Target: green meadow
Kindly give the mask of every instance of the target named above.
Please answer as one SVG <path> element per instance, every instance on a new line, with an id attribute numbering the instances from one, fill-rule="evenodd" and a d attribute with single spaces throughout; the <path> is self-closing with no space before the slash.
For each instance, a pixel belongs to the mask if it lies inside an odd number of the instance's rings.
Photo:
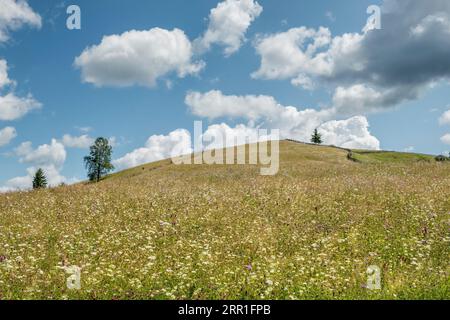
<path id="1" fill-rule="evenodd" d="M 283 141 L 280 145 L 280 171 L 276 176 L 261 176 L 259 166 L 243 165 L 175 165 L 168 159 L 111 175 L 97 184 L 82 183 L 70 186 L 0 195 L 0 299 L 450 299 L 450 162 L 437 162 L 430 156 L 404 153 L 352 151 L 355 161 L 348 160 L 348 152 L 342 149 Z M 69 276 L 63 268 L 76 265 L 81 268 L 81 289 L 69 290 L 66 283 Z M 369 266 L 379 266 L 381 273 L 381 290 L 367 289 L 367 270 Z"/>

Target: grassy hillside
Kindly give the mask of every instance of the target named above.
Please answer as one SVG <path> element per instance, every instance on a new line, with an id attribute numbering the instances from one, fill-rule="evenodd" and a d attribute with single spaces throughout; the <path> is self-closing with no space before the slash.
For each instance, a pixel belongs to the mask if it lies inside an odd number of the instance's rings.
<path id="1" fill-rule="evenodd" d="M 354 158 L 359 161 L 365 163 L 386 163 L 390 164 L 401 163 L 405 164 L 417 162 L 435 162 L 435 157 L 433 156 L 421 154 L 411 153 L 405 153 L 385 151 L 374 151 L 354 150 L 352 153 Z"/>
<path id="2" fill-rule="evenodd" d="M 113 175 L 98 184 L 78 185 L 34 192 L 0 195 L 0 299 L 16 298 L 145 299 L 313 299 L 450 298 L 450 233 L 450 164 L 419 160 L 423 157 L 405 154 L 353 152 L 360 162 L 348 161 L 346 150 L 282 141 L 280 171 L 277 176 L 261 177 L 257 166 L 211 166 L 205 165 L 175 166 L 169 160 L 139 167 Z M 81 290 L 71 291 L 66 288 L 66 275 L 60 267 L 74 265 L 81 266 Z M 372 291 L 365 288 L 367 267 L 375 264 L 382 269 L 382 291 Z"/>

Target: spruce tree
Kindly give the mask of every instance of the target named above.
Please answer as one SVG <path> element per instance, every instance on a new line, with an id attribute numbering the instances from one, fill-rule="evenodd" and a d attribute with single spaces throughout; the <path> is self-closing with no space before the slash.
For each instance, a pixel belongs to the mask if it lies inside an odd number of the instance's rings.
<path id="1" fill-rule="evenodd" d="M 40 167 L 36 172 L 34 177 L 33 180 L 33 189 L 39 189 L 46 188 L 47 186 L 47 180 L 45 176 L 44 172 Z"/>
<path id="2" fill-rule="evenodd" d="M 99 182 L 102 177 L 114 169 L 114 167 L 111 163 L 112 148 L 109 144 L 109 141 L 105 138 L 100 137 L 96 139 L 95 143 L 90 148 L 90 155 L 84 158 L 85 166 L 88 172 L 88 176 L 90 181 L 95 182 Z"/>
<path id="3" fill-rule="evenodd" d="M 315 129 L 311 139 L 311 142 L 315 144 L 321 144 L 323 143 L 322 139 L 322 135 L 318 132 L 318 129 Z"/>

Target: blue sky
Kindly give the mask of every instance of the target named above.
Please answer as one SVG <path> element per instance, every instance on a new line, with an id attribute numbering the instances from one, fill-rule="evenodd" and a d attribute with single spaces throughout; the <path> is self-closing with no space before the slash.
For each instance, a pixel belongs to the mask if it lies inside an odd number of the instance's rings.
<path id="1" fill-rule="evenodd" d="M 230 56 L 224 50 L 236 44 L 224 42 L 223 30 L 216 31 L 214 40 L 206 40 L 206 30 L 214 29 L 210 13 L 221 1 L 199 0 L 189 1 L 179 0 L 157 1 L 132 0 L 128 1 L 106 0 L 61 2 L 40 0 L 19 1 L 1 0 L 0 6 L 13 1 L 29 14 L 16 18 L 14 27 L 11 18 L 0 16 L 0 30 L 7 38 L 0 42 L 0 56 L 7 64 L 7 78 L 15 84 L 0 85 L 0 96 L 12 92 L 22 100 L 30 94 L 42 106 L 12 120 L 0 119 L 0 128 L 14 128 L 17 134 L 0 148 L 0 184 L 5 190 L 16 187 L 24 187 L 31 170 L 38 166 L 54 168 L 55 181 L 69 182 L 86 178 L 82 158 L 88 151 L 82 142 L 75 146 L 75 138 L 114 137 L 114 159 L 122 159 L 119 168 L 130 166 L 124 157 L 131 154 L 136 161 L 157 160 L 147 154 L 156 147 L 147 141 L 153 135 L 166 135 L 181 128 L 193 131 L 193 120 L 202 119 L 208 125 L 225 123 L 232 128 L 240 123 L 250 127 L 259 121 L 263 127 L 269 123 L 284 127 L 286 119 L 271 119 L 270 112 L 253 119 L 241 113 L 254 107 L 252 98 L 273 97 L 281 111 L 291 105 L 299 110 L 338 109 L 325 117 L 315 115 L 310 124 L 314 127 L 330 121 L 344 121 L 353 117 L 364 117 L 370 127 L 360 118 L 352 125 L 365 132 L 360 137 L 362 146 L 377 146 L 373 139 L 378 140 L 380 148 L 438 154 L 450 148 L 441 137 L 450 132 L 449 121 L 439 120 L 450 107 L 450 93 L 445 62 L 438 66 L 439 70 L 417 83 L 406 79 L 399 79 L 386 72 L 383 64 L 392 65 L 391 58 L 383 56 L 384 52 L 405 50 L 406 45 L 397 49 L 393 43 L 379 41 L 380 56 L 371 56 L 378 64 L 368 62 L 367 72 L 379 75 L 392 82 L 392 86 L 385 86 L 372 80 L 368 80 L 353 70 L 345 70 L 338 64 L 327 72 L 299 65 L 288 75 L 269 76 L 270 64 L 281 60 L 257 44 L 275 40 L 270 37 L 302 26 L 317 32 L 321 26 L 329 30 L 331 40 L 346 33 L 364 35 L 362 31 L 369 16 L 365 11 L 369 5 L 387 6 L 381 1 L 352 0 L 340 1 L 261 0 L 257 2 L 245 0 L 249 6 L 241 10 L 251 10 L 248 27 L 235 31 L 241 40 Z M 175 28 L 180 29 L 195 50 L 195 38 L 206 47 L 191 54 L 188 63 L 202 62 L 204 68 L 181 77 L 176 68 L 156 77 L 156 85 L 147 85 L 135 80 L 125 86 L 108 84 L 109 71 L 104 71 L 104 56 L 114 49 L 100 48 L 103 36 L 116 35 L 120 37 L 126 30 L 147 31 L 159 28 L 170 32 Z M 418 1 L 408 0 L 411 7 L 400 15 L 400 20 L 419 14 L 411 23 L 411 28 L 422 26 L 426 32 L 438 23 L 445 24 L 450 13 L 444 1 L 432 0 L 426 9 L 417 7 Z M 353 86 L 378 92 L 373 101 L 357 100 L 358 105 L 344 112 L 336 97 L 337 88 L 357 88 Z M 325 135 L 335 144 L 360 146 L 349 140 L 352 127 L 346 122 L 338 123 L 333 122 L 323 127 Z M 110 73 L 120 81 L 121 76 L 135 79 L 137 71 L 132 61 L 120 61 L 115 58 L 114 64 L 119 66 Z M 67 30 L 66 25 L 68 4 L 77 4 L 81 9 L 81 30 Z M 285 135 L 301 139 L 310 135 L 310 125 L 300 125 L 302 114 L 298 114 L 295 126 L 286 127 Z M 213 115 L 204 107 L 215 103 L 214 97 L 227 101 L 232 97 L 240 109 L 239 116 L 226 105 L 217 104 L 218 115 Z M 435 68 L 427 65 L 433 58 L 411 57 L 411 78 L 421 78 L 413 68 L 423 63 L 422 70 Z M 296 72 L 315 82 L 314 90 L 291 84 Z M 413 48 L 433 51 L 429 47 L 440 43 L 440 38 L 426 42 L 415 40 Z M 378 35 L 365 35 L 361 47 L 375 45 Z M 92 46 L 99 46 L 87 54 L 85 60 L 77 65 L 74 60 Z M 97 73 L 94 80 L 86 81 L 82 72 Z M 335 61 L 345 64 L 348 57 L 341 53 Z M 385 24 L 392 29 L 396 25 L 390 15 Z M 140 148 L 148 148 L 146 155 L 135 158 Z M 321 35 L 315 33 L 304 40 L 311 43 Z M 189 93 L 199 93 L 189 104 L 186 98 Z M 362 59 L 368 50 L 361 50 L 353 55 Z M 262 58 L 267 58 L 267 70 L 262 69 Z M 324 46 L 317 49 L 316 55 L 329 49 Z M 71 135 L 73 142 L 63 140 L 63 135 Z M 395 31 L 372 30 L 381 34 Z M 156 44 L 143 41 L 143 45 L 151 46 Z M 348 135 L 336 139 L 333 134 Z M 256 76 L 251 77 L 257 70 L 263 70 Z M 151 73 L 152 64 L 145 70 Z M 226 0 L 229 4 L 240 0 Z M 237 5 L 229 10 L 240 10 Z M 33 19 L 40 17 L 40 24 Z M 279 52 L 286 49 L 280 45 Z M 15 182 L 16 177 L 25 178 Z M 295 33 L 302 36 L 305 31 Z M 407 92 L 417 92 L 411 96 Z"/>

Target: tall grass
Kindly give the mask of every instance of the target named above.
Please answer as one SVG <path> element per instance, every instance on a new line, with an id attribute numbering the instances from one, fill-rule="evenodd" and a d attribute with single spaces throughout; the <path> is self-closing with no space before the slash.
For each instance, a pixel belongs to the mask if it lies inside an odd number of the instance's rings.
<path id="1" fill-rule="evenodd" d="M 0 299 L 450 299 L 449 259 L 450 255 L 450 165 L 432 162 L 406 161 L 357 163 L 348 161 L 345 150 L 283 142 L 281 146 L 281 172 L 275 177 L 260 177 L 258 168 L 253 166 L 174 166 L 168 160 L 123 172 L 95 185 L 80 185 L 23 193 L 0 195 Z M 67 275 L 61 267 L 73 265 L 81 267 L 81 290 L 69 290 L 66 286 Z M 372 265 L 380 266 L 382 273 L 382 290 L 370 290 L 365 287 L 367 280 L 366 269 Z"/>

